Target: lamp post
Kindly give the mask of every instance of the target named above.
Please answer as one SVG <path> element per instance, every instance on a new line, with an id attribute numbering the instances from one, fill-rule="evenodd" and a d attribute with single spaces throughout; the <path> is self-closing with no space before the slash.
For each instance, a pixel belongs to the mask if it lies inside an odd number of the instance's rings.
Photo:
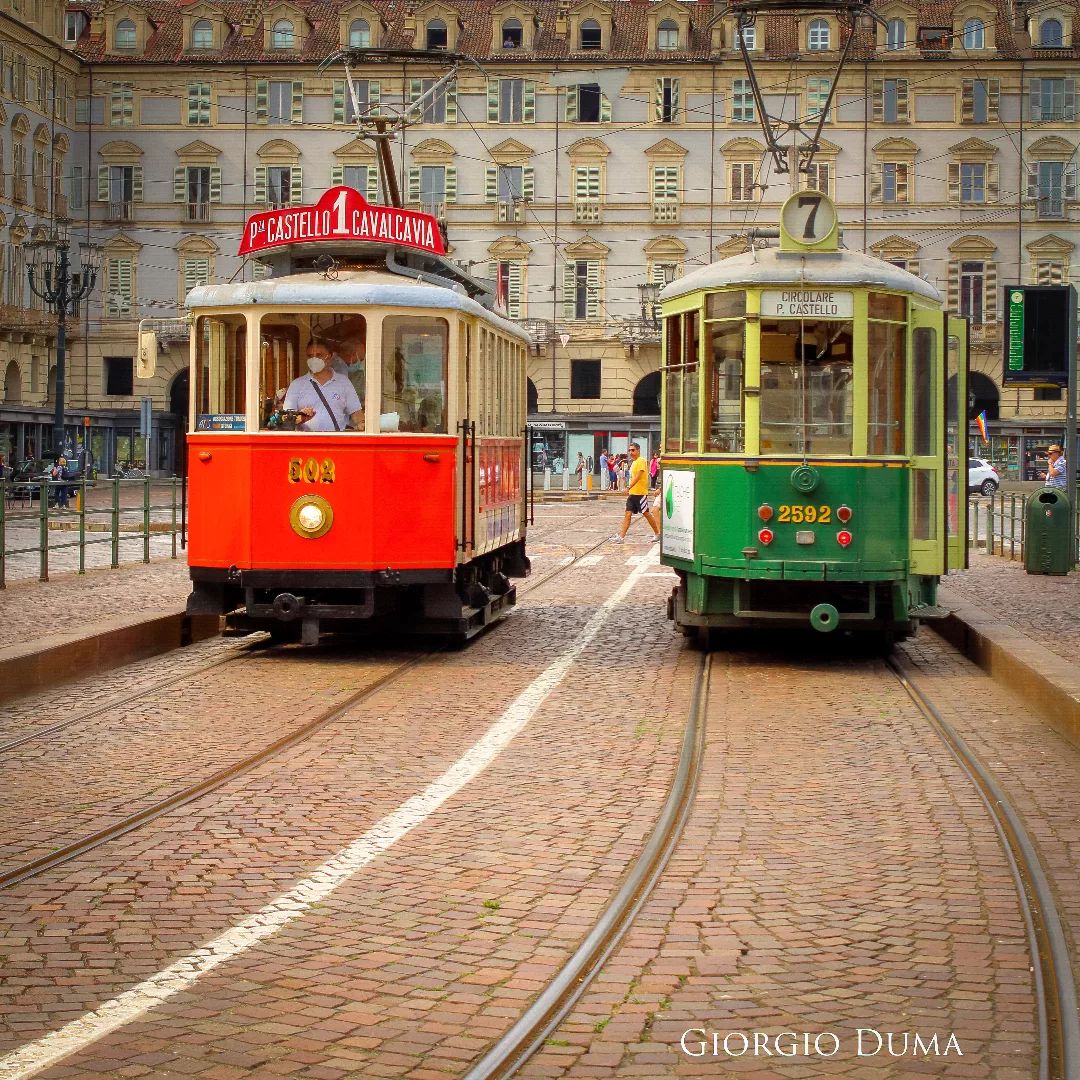
<path id="1" fill-rule="evenodd" d="M 100 262 L 100 250 L 97 245 L 80 244 L 81 269 L 74 271 L 70 268 L 68 257 L 70 220 L 57 217 L 52 234 L 48 239 L 29 243 L 28 277 L 31 290 L 55 311 L 57 318 L 55 405 L 53 429 L 53 445 L 57 456 L 64 452 L 65 377 L 66 355 L 66 316 L 78 314 L 78 304 L 94 287 Z"/>
<path id="2" fill-rule="evenodd" d="M 673 264 L 666 263 L 661 266 L 663 277 L 663 282 L 646 282 L 636 286 L 639 292 L 642 324 L 655 330 L 660 328 L 660 312 L 659 293 L 663 287 L 675 280 L 677 267 Z"/>

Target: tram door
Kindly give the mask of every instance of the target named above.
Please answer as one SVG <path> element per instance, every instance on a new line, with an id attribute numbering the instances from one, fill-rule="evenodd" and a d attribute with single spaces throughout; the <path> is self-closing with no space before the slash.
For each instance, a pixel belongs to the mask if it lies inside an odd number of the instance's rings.
<path id="1" fill-rule="evenodd" d="M 944 372 L 944 317 L 941 311 L 912 306 L 912 341 L 909 388 L 910 418 L 911 504 L 911 570 L 915 575 L 941 576 L 945 569 L 945 503 Z"/>
<path id="2" fill-rule="evenodd" d="M 946 454 L 945 477 L 946 501 L 947 569 L 962 569 L 968 566 L 967 525 L 967 511 L 968 441 L 966 436 L 969 416 L 968 395 L 968 323 L 966 318 L 949 317 L 945 365 L 946 390 L 945 395 L 945 420 Z"/>

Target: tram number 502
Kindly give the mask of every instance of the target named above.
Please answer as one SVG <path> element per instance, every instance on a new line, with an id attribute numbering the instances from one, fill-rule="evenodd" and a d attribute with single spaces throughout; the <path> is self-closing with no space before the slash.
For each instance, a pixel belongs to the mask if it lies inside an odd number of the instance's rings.
<path id="1" fill-rule="evenodd" d="M 332 459 L 325 459 L 320 463 L 313 458 L 309 458 L 305 461 L 300 458 L 292 458 L 288 464 L 288 482 L 293 483 L 307 482 L 333 484 L 335 479 L 335 464 Z"/>
<path id="2" fill-rule="evenodd" d="M 819 243 L 827 238 L 832 231 L 836 220 L 835 210 L 830 200 L 821 193 L 808 192 L 795 195 L 786 202 L 783 209 L 783 225 L 788 234 L 797 240 L 811 244 Z"/>

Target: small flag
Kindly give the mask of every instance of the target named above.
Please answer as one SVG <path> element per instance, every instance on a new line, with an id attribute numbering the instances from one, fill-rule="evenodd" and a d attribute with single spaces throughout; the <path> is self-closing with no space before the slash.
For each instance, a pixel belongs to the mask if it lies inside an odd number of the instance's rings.
<path id="1" fill-rule="evenodd" d="M 984 410 L 976 416 L 976 423 L 983 441 L 988 444 L 989 442 L 986 423 L 986 412 Z"/>

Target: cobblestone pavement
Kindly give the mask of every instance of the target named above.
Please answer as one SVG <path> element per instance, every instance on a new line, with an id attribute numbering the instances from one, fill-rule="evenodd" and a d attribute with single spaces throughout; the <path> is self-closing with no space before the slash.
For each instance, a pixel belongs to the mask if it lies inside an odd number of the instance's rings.
<path id="1" fill-rule="evenodd" d="M 1064 576 L 1027 575 L 1022 561 L 1013 561 L 997 556 L 971 553 L 969 570 L 950 573 L 944 581 L 946 596 L 951 593 L 961 600 L 968 600 L 1067 660 L 1074 662 L 1080 650 L 1080 571 Z"/>
<path id="2" fill-rule="evenodd" d="M 693 661 L 663 619 L 662 599 L 671 581 L 643 543 L 571 570 L 532 592 L 513 617 L 465 650 L 433 658 L 315 737 L 185 811 L 181 820 L 158 821 L 103 850 L 7 893 L 3 1003 L 6 1047 L 25 1042 L 155 971 L 289 886 L 445 769 L 534 676 L 547 669 L 628 573 L 638 574 L 633 592 L 609 613 L 590 645 L 504 754 L 424 825 L 277 936 L 44 1075 L 431 1075 L 457 1072 L 567 955 L 615 886 L 666 795 L 687 703 Z M 565 527 L 559 542 L 593 542 Z"/>
<path id="3" fill-rule="evenodd" d="M 715 656 L 705 766 L 685 838 L 645 909 L 596 982 L 521 1076 L 614 1077 L 737 1076 L 754 1077 L 986 1077 L 1009 1080 L 1032 1077 L 1036 1034 L 1029 959 L 1017 897 L 993 828 L 975 791 L 891 675 L 876 660 L 793 659 L 780 653 L 748 651 Z M 795 1035 L 779 1044 L 795 1056 L 752 1052 L 755 1033 Z M 915 1032 L 928 1044 L 936 1033 L 939 1056 L 913 1054 Z M 898 1054 L 907 1032 L 907 1056 L 889 1057 L 888 1032 Z M 963 1055 L 944 1052 L 953 1033 Z"/>

